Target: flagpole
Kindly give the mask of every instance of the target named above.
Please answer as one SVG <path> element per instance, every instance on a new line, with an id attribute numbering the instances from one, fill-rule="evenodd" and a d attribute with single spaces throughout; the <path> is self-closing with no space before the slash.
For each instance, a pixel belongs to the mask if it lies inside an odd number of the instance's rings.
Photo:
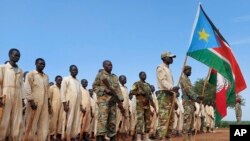
<path id="1" fill-rule="evenodd" d="M 182 76 L 185 65 L 186 65 L 187 59 L 188 56 L 186 55 L 182 68 L 181 72 L 177 85 L 178 87 L 180 85 L 180 81 Z"/>
<path id="2" fill-rule="evenodd" d="M 209 68 L 208 73 L 204 82 L 201 96 L 204 96 L 205 88 L 206 85 L 210 76 L 211 72 L 211 68 Z"/>

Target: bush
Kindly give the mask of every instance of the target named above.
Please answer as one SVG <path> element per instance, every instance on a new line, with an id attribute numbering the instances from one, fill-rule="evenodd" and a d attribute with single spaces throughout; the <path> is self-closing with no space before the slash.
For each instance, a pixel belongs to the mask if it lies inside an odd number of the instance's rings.
<path id="1" fill-rule="evenodd" d="M 238 123 L 235 121 L 220 121 L 216 126 L 216 127 L 223 128 L 229 128 L 231 124 L 232 125 L 238 125 Z M 241 125 L 250 125 L 250 121 L 243 121 L 239 124 Z"/>

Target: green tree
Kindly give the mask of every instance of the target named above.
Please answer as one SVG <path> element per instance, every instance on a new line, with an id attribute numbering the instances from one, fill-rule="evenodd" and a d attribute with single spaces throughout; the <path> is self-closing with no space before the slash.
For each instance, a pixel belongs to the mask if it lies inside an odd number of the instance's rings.
<path id="1" fill-rule="evenodd" d="M 195 92 L 199 95 L 201 96 L 202 94 L 204 98 L 203 101 L 204 105 L 205 104 L 209 103 L 214 104 L 215 100 L 215 96 L 216 88 L 215 86 L 207 82 L 205 86 L 204 93 L 203 95 L 202 93 L 203 89 L 205 80 L 202 78 L 200 79 L 198 79 L 194 84 L 194 88 L 193 86 L 194 92 Z"/>

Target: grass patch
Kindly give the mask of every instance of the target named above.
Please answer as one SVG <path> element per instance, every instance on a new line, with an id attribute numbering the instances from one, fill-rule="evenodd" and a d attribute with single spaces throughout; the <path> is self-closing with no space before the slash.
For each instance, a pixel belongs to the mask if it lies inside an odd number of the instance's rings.
<path id="1" fill-rule="evenodd" d="M 243 121 L 239 124 L 235 121 L 223 121 L 219 122 L 216 126 L 216 127 L 223 128 L 229 128 L 230 125 L 250 125 L 250 121 Z"/>

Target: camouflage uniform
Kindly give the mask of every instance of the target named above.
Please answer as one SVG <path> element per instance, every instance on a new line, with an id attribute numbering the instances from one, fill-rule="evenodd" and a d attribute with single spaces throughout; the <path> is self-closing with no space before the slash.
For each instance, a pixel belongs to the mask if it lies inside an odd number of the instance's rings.
<path id="1" fill-rule="evenodd" d="M 131 93 L 135 94 L 136 98 L 136 115 L 137 119 L 136 128 L 136 133 L 139 134 L 149 133 L 150 129 L 151 122 L 150 117 L 151 117 L 150 102 L 149 98 L 153 99 L 152 98 L 150 86 L 148 83 L 145 83 L 141 81 L 138 81 L 133 84 L 131 91 Z M 147 93 L 149 97 L 146 96 Z"/>
<path id="2" fill-rule="evenodd" d="M 242 122 L 241 121 L 242 113 L 241 106 L 239 102 L 236 102 L 235 109 L 237 122 L 238 123 Z"/>
<path id="3" fill-rule="evenodd" d="M 186 135 L 190 134 L 189 135 L 191 136 L 193 124 L 194 123 L 194 119 L 195 103 L 194 103 L 198 96 L 197 93 L 196 95 L 192 89 L 192 85 L 190 80 L 187 76 L 183 74 L 181 78 L 180 83 L 182 91 L 183 97 L 182 95 L 183 100 L 184 114 L 183 134 Z"/>
<path id="4" fill-rule="evenodd" d="M 105 79 L 107 79 L 110 85 L 115 91 L 120 101 L 123 101 L 123 98 L 119 84 L 118 77 L 114 74 L 110 74 L 104 70 L 98 73 L 93 84 L 93 88 L 95 93 L 97 94 L 98 114 L 97 121 L 98 119 L 97 127 L 97 131 L 96 135 L 106 135 L 106 133 L 108 137 L 112 137 L 116 135 L 116 109 L 117 107 L 115 102 L 113 100 L 112 102 L 110 101 L 111 97 L 110 95 L 106 94 L 104 90 L 108 88 L 107 87 L 103 81 Z"/>
<path id="5" fill-rule="evenodd" d="M 156 92 L 157 96 L 159 110 L 158 111 L 158 121 L 157 132 L 156 132 L 158 137 L 163 139 L 165 136 L 170 137 L 170 133 L 172 132 L 174 120 L 174 114 L 171 114 L 171 118 L 170 115 L 170 111 L 173 100 L 173 93 L 171 90 L 174 86 L 173 77 L 170 69 L 169 66 L 163 63 L 157 67 L 157 82 L 159 91 Z M 169 119 L 169 123 L 168 127 L 166 127 L 166 123 L 168 122 Z"/>

